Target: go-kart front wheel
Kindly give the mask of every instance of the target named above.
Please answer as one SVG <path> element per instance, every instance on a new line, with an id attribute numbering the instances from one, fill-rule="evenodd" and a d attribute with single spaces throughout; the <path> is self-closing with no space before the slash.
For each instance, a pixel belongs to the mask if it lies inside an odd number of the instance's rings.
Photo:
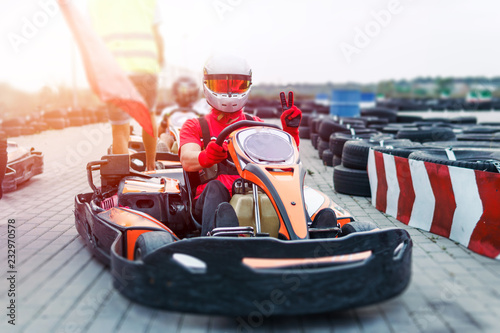
<path id="1" fill-rule="evenodd" d="M 345 236 L 350 234 L 352 233 L 370 231 L 376 229 L 378 229 L 378 226 L 372 222 L 368 221 L 353 221 L 355 222 L 350 222 L 342 226 L 341 231 L 341 236 Z"/>
<path id="2" fill-rule="evenodd" d="M 157 249 L 167 244 L 173 243 L 175 240 L 173 236 L 169 232 L 161 231 L 150 231 L 142 234 L 138 237 L 135 245 L 134 256 L 134 260 L 141 260 L 149 254 L 153 252 Z"/>

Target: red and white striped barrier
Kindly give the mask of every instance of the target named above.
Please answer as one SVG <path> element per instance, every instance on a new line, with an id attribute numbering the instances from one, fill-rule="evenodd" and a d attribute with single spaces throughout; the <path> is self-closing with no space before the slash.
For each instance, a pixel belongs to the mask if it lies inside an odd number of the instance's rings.
<path id="1" fill-rule="evenodd" d="M 384 212 L 409 225 L 456 241 L 477 253 L 493 258 L 500 259 L 500 174 L 450 166 L 408 159 L 378 152 L 371 149 L 368 160 L 368 172 L 372 196 L 372 204 L 380 211 Z"/>

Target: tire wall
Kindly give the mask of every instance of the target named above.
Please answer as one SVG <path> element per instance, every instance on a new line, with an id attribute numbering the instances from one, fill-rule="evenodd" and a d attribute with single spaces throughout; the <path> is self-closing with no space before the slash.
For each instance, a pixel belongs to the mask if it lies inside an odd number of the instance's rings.
<path id="1" fill-rule="evenodd" d="M 500 259 L 500 210 L 496 207 L 500 201 L 500 174 L 409 159 L 382 153 L 371 149 L 368 158 L 368 170 L 372 199 L 372 203 L 378 210 L 393 216 L 402 222 L 409 225 L 455 241 L 475 252 L 491 258 Z"/>

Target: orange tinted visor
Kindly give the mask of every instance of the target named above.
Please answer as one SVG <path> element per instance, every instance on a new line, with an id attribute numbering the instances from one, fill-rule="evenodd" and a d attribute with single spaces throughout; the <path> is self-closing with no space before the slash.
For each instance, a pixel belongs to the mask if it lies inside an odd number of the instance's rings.
<path id="1" fill-rule="evenodd" d="M 204 77 L 204 82 L 208 88 L 212 91 L 216 93 L 223 94 L 240 94 L 244 93 L 248 91 L 251 85 L 251 75 L 237 75 L 215 74 L 210 75 L 206 74 Z"/>

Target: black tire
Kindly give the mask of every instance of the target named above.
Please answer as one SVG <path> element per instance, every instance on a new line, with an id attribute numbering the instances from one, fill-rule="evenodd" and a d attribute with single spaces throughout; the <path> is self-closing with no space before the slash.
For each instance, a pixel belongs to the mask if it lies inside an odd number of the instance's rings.
<path id="1" fill-rule="evenodd" d="M 169 232 L 163 231 L 152 231 L 141 234 L 138 238 L 135 245 L 134 254 L 134 260 L 142 260 L 148 255 L 164 245 L 172 243 L 175 241 L 174 237 Z"/>
<path id="2" fill-rule="evenodd" d="M 397 111 L 392 109 L 377 107 L 374 108 L 364 109 L 360 112 L 361 116 L 374 116 L 387 119 L 390 123 L 398 121 L 397 120 Z"/>
<path id="3" fill-rule="evenodd" d="M 409 139 L 413 141 L 423 143 L 421 142 L 440 141 L 444 141 L 455 140 L 456 136 L 452 129 L 448 128 L 440 127 L 425 127 L 420 129 L 410 130 L 406 129 L 398 131 L 396 138 L 401 139 Z"/>
<path id="4" fill-rule="evenodd" d="M 23 127 L 22 128 L 22 135 L 32 135 L 36 133 L 37 132 L 35 128 L 36 127 L 30 126 L 25 126 Z"/>
<path id="5" fill-rule="evenodd" d="M 82 126 L 86 124 L 87 123 L 84 117 L 75 117 L 73 116 L 69 118 L 70 122 L 70 126 Z"/>
<path id="6" fill-rule="evenodd" d="M 333 166 L 333 158 L 334 154 L 332 153 L 330 149 L 325 149 L 322 154 L 323 164 L 327 166 Z"/>
<path id="7" fill-rule="evenodd" d="M 16 137 L 22 135 L 22 127 L 15 126 L 11 126 L 7 127 L 3 126 L 5 127 L 2 127 L 2 131 L 4 132 L 7 137 Z"/>
<path id="8" fill-rule="evenodd" d="M 107 110 L 104 108 L 100 108 L 95 111 L 95 115 L 97 116 L 97 122 L 106 122 L 108 121 L 108 117 Z"/>
<path id="9" fill-rule="evenodd" d="M 373 147 L 373 150 L 386 154 L 387 154 L 400 157 L 408 158 L 408 156 L 412 153 L 416 151 L 422 150 L 426 150 L 433 149 L 426 146 L 422 146 L 421 144 L 417 143 L 412 143 L 412 145 L 411 145 L 400 147 L 389 148 L 385 147 Z"/>
<path id="10" fill-rule="evenodd" d="M 410 159 L 433 163 L 464 168 L 483 171 L 498 173 L 498 171 L 493 162 L 494 161 L 500 162 L 500 149 L 488 149 L 490 150 L 482 149 L 473 150 L 467 149 L 454 149 L 453 152 L 457 160 L 449 160 L 447 153 L 444 149 L 428 149 L 430 150 L 413 152 L 408 158 Z"/>
<path id="11" fill-rule="evenodd" d="M 329 115 L 330 113 L 330 107 L 328 106 L 317 106 L 316 109 L 317 113 L 323 115 Z"/>
<path id="12" fill-rule="evenodd" d="M 368 125 L 369 130 L 370 129 L 373 129 L 380 132 L 383 132 L 384 128 L 388 125 L 386 124 L 372 124 Z"/>
<path id="13" fill-rule="evenodd" d="M 311 143 L 314 148 L 317 149 L 317 147 L 319 139 L 319 134 L 315 133 L 312 133 L 311 136 Z"/>
<path id="14" fill-rule="evenodd" d="M 44 116 L 44 119 L 54 118 L 58 119 L 56 118 L 66 117 L 67 115 L 67 111 L 65 110 L 60 109 L 58 110 L 48 111 L 44 113 L 43 118 Z"/>
<path id="15" fill-rule="evenodd" d="M 432 122 L 418 121 L 411 124 L 413 125 L 420 128 L 423 127 L 431 128 L 432 127 L 452 127 L 453 125 L 449 123 L 439 122 Z"/>
<path id="16" fill-rule="evenodd" d="M 492 134 L 500 132 L 500 127 L 496 126 L 474 126 L 466 128 L 463 130 L 463 134 Z"/>
<path id="17" fill-rule="evenodd" d="M 497 148 L 499 147 L 498 143 L 490 141 L 440 141 L 436 142 L 431 142 L 425 143 L 422 145 L 434 148 L 490 148 Z"/>
<path id="18" fill-rule="evenodd" d="M 372 125 L 386 125 L 389 123 L 387 119 L 386 118 L 370 117 L 364 117 L 368 119 L 367 120 L 366 126 L 368 127 Z"/>
<path id="19" fill-rule="evenodd" d="M 305 113 L 304 110 L 301 109 L 301 111 L 303 111 L 301 122 L 300 126 L 303 127 L 308 127 L 309 122 L 309 118 L 312 116 L 308 113 Z"/>
<path id="20" fill-rule="evenodd" d="M 450 120 L 452 124 L 477 124 L 477 117 L 473 116 L 464 116 L 460 117 L 455 117 L 451 119 Z"/>
<path id="21" fill-rule="evenodd" d="M 334 167 L 333 180 L 334 186 L 336 191 L 340 193 L 351 195 L 368 197 L 371 196 L 370 185 L 367 171 L 363 170 L 350 169 L 345 167 L 341 165 L 337 165 L 339 166 Z"/>
<path id="22" fill-rule="evenodd" d="M 333 153 L 333 154 L 338 156 L 341 157 L 342 155 L 343 148 L 346 142 L 350 140 L 355 140 L 352 135 L 345 133 L 333 133 L 330 137 L 329 144 L 329 148 Z"/>
<path id="23" fill-rule="evenodd" d="M 319 125 L 318 125 L 323 119 L 324 118 L 316 117 L 312 119 L 310 123 L 310 128 L 311 134 L 316 133 L 318 133 L 318 129 Z"/>
<path id="24" fill-rule="evenodd" d="M 341 165 L 341 157 L 336 155 L 334 155 L 332 159 L 332 166 L 334 167 L 340 165 Z"/>
<path id="25" fill-rule="evenodd" d="M 339 236 L 341 237 L 346 236 L 353 233 L 370 231 L 378 228 L 378 226 L 374 223 L 370 221 L 354 221 L 343 225 L 341 229 L 341 233 Z"/>
<path id="26" fill-rule="evenodd" d="M 500 126 L 500 122 L 483 122 L 479 123 L 479 125 L 484 126 Z"/>
<path id="27" fill-rule="evenodd" d="M 64 129 L 66 126 L 66 120 L 63 118 L 49 118 L 45 120 L 45 121 L 49 127 L 49 128 L 54 129 Z"/>
<path id="28" fill-rule="evenodd" d="M 383 135 L 380 133 L 375 131 L 372 133 L 368 133 L 356 134 L 353 138 L 353 135 L 346 133 L 341 132 L 333 133 L 330 137 L 329 144 L 330 142 L 330 150 L 336 155 L 341 157 L 342 155 L 343 148 L 346 142 L 350 140 L 365 139 L 370 139 L 376 137 L 378 138 L 375 140 L 386 140 L 393 139 L 393 135 Z"/>
<path id="29" fill-rule="evenodd" d="M 333 119 L 326 118 L 326 119 L 322 121 L 317 132 L 324 141 L 329 141 L 330 135 L 335 132 L 345 131 L 349 129 L 345 126 L 341 125 L 333 120 Z"/>
<path id="30" fill-rule="evenodd" d="M 400 124 L 390 124 L 387 126 L 385 126 L 382 130 L 383 133 L 397 135 L 398 132 L 404 130 L 418 130 L 418 127 L 414 126 L 411 125 L 407 126 Z"/>
<path id="31" fill-rule="evenodd" d="M 263 107 L 258 107 L 254 109 L 254 115 L 255 115 L 260 118 L 276 118 L 279 116 L 275 107 L 265 106 L 261 106 Z"/>
<path id="32" fill-rule="evenodd" d="M 438 117 L 430 117 L 426 118 L 422 118 L 419 122 L 430 124 L 428 123 L 449 123 L 452 121 L 448 118 Z"/>
<path id="33" fill-rule="evenodd" d="M 318 140 L 317 150 L 318 148 L 318 155 L 321 160 L 323 157 L 323 151 L 329 148 L 329 142 L 327 141 L 325 141 L 320 138 Z"/>
<path id="34" fill-rule="evenodd" d="M 308 126 L 311 130 L 312 133 L 311 125 L 312 127 L 313 120 L 317 119 L 318 118 L 319 118 L 317 114 L 310 114 L 309 119 L 308 117 L 307 123 L 304 123 L 303 126 Z"/>
<path id="35" fill-rule="evenodd" d="M 299 138 L 304 139 L 310 139 L 310 128 L 307 126 L 300 126 L 299 129 Z"/>
<path id="36" fill-rule="evenodd" d="M 359 118 L 349 118 L 343 117 L 338 123 L 345 126 L 348 125 L 352 128 L 366 128 L 366 125 L 367 121 L 363 119 Z"/>
<path id="37" fill-rule="evenodd" d="M 412 145 L 411 141 L 406 139 L 392 139 L 388 140 L 353 140 L 347 141 L 344 147 L 342 158 L 342 165 L 348 168 L 362 170 L 366 170 L 367 166 L 369 151 L 371 147 L 380 147 L 382 143 L 385 146 L 394 146 L 392 147 Z"/>
<path id="38" fill-rule="evenodd" d="M 461 134 L 457 135 L 457 140 L 460 141 L 483 141 L 496 142 L 500 141 L 500 133 L 496 133 L 494 134 Z"/>
<path id="39" fill-rule="evenodd" d="M 33 127 L 35 127 L 36 131 L 39 132 L 44 131 L 48 129 L 48 124 L 44 122 L 40 121 L 38 121 L 33 123 Z"/>
<path id="40" fill-rule="evenodd" d="M 398 115 L 397 118 L 397 123 L 411 123 L 419 121 L 421 121 L 423 118 L 420 116 L 402 115 Z"/>
<path id="41" fill-rule="evenodd" d="M 25 125 L 26 123 L 26 122 L 25 118 L 21 117 L 15 117 L 13 118 L 7 119 L 3 121 L 2 126 L 7 127 L 21 127 Z"/>

